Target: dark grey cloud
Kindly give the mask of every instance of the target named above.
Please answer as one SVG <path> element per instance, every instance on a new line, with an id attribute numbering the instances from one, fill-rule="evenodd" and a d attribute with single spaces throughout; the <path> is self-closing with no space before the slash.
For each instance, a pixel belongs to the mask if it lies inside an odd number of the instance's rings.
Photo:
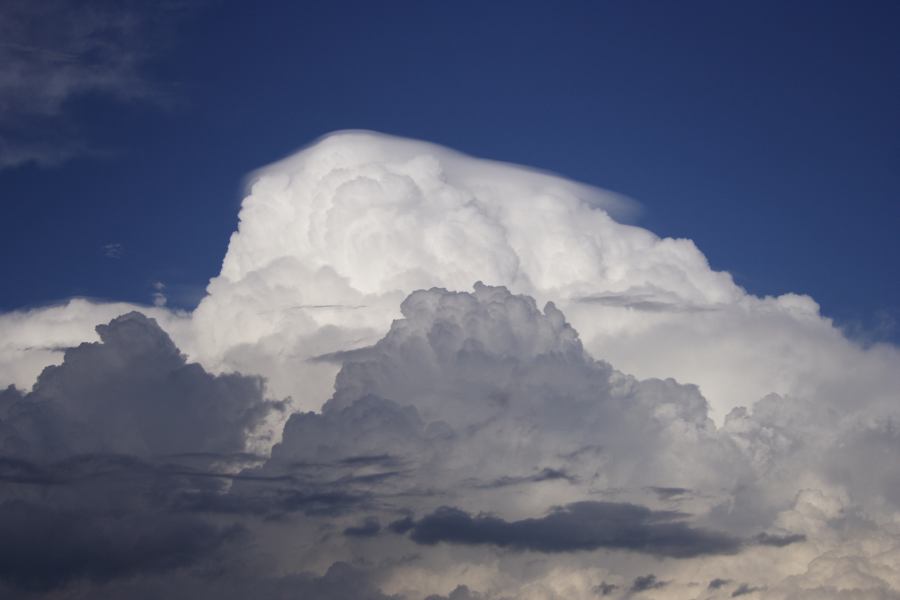
<path id="1" fill-rule="evenodd" d="M 721 588 L 731 583 L 731 580 L 718 578 L 714 578 L 716 579 L 711 580 L 707 588 L 711 590 L 716 590 Z"/>
<path id="2" fill-rule="evenodd" d="M 0 452 L 4 455 L 51 459 L 80 454 L 115 453 L 143 456 L 183 453 L 232 453 L 245 451 L 247 435 L 263 422 L 271 411 L 284 409 L 285 403 L 266 400 L 262 379 L 237 374 L 211 375 L 197 364 L 189 363 L 155 321 L 137 313 L 129 313 L 97 327 L 101 342 L 82 344 L 66 351 L 62 365 L 46 367 L 30 393 L 11 403 L 7 392 L 0 416 Z"/>
<path id="3" fill-rule="evenodd" d="M 669 584 L 668 582 L 659 580 L 654 574 L 647 574 L 649 575 L 640 576 L 634 579 L 629 591 L 633 593 L 639 593 L 645 591 L 662 588 Z"/>
<path id="4" fill-rule="evenodd" d="M 101 585 L 88 582 L 72 589 L 66 597 L 70 600 L 106 600 L 110 599 L 151 600 L 162 598 L 169 600 L 244 600 L 251 598 L 258 600 L 417 600 L 399 596 L 386 594 L 380 590 L 370 570 L 344 562 L 335 562 L 321 575 L 304 572 L 282 575 L 271 572 L 266 564 L 227 562 L 225 567 L 204 571 L 199 569 L 170 571 L 163 573 L 146 574 L 113 580 Z M 0 593 L 13 594 L 7 597 L 29 600 L 42 597 L 0 587 Z"/>
<path id="5" fill-rule="evenodd" d="M 459 585 L 451 591 L 449 595 L 445 596 L 433 595 L 426 597 L 425 600 L 483 600 L 484 596 L 481 594 L 472 590 L 467 586 L 463 585 Z"/>
<path id="6" fill-rule="evenodd" d="M 657 495 L 662 500 L 669 500 L 682 497 L 690 493 L 691 490 L 679 487 L 667 487 L 651 486 L 649 489 Z"/>
<path id="7" fill-rule="evenodd" d="M 101 341 L 67 349 L 61 365 L 47 367 L 28 394 L 9 387 L 0 396 L 0 583 L 14 590 L 45 592 L 77 581 L 98 584 L 124 578 L 211 566 L 230 548 L 246 539 L 245 527 L 235 521 L 224 523 L 208 518 L 209 510 L 192 510 L 188 499 L 229 497 L 227 491 L 236 481 L 247 479 L 281 488 L 287 486 L 285 478 L 258 476 L 240 469 L 260 462 L 260 457 L 246 451 L 247 438 L 272 411 L 282 410 L 285 403 L 266 400 L 261 379 L 234 374 L 214 376 L 186 359 L 154 320 L 132 312 L 96 328 Z"/>
<path id="8" fill-rule="evenodd" d="M 792 544 L 806 541 L 806 536 L 802 534 L 774 534 L 763 532 L 754 537 L 754 541 L 759 545 L 779 547 L 784 547 Z"/>
<path id="9" fill-rule="evenodd" d="M 762 588 L 752 586 L 746 583 L 740 585 L 732 592 L 731 597 L 737 597 L 745 595 L 762 590 Z"/>
<path id="10" fill-rule="evenodd" d="M 239 516 L 258 517 L 271 520 L 281 519 L 292 513 L 300 513 L 311 516 L 334 517 L 350 514 L 373 506 L 374 495 L 365 491 L 356 491 L 339 485 L 335 486 L 320 485 L 300 481 L 273 479 L 243 474 L 233 478 L 233 484 L 226 494 L 220 489 L 181 489 L 172 499 L 171 506 L 173 510 L 189 512 Z"/>
<path id="11" fill-rule="evenodd" d="M 414 528 L 416 524 L 415 520 L 411 516 L 406 517 L 393 521 L 388 525 L 388 529 L 393 532 L 398 534 L 402 534 L 406 533 Z"/>
<path id="12" fill-rule="evenodd" d="M 594 591 L 597 594 L 601 596 L 606 596 L 610 595 L 616 591 L 620 587 L 618 585 L 605 582 L 601 582 L 599 585 L 595 586 Z"/>
<path id="13" fill-rule="evenodd" d="M 473 487 L 484 489 L 500 488 L 504 487 L 549 481 L 566 481 L 572 483 L 577 482 L 577 477 L 572 476 L 563 469 L 548 468 L 544 468 L 536 473 L 530 475 L 510 476 L 504 476 L 489 482 L 472 482 Z"/>
<path id="14" fill-rule="evenodd" d="M 192 566 L 210 558 L 226 544 L 239 538 L 243 530 L 238 526 L 218 527 L 203 520 L 181 516 L 131 512 L 121 515 L 104 513 L 100 511 L 75 510 L 19 501 L 8 501 L 0 505 L 0 581 L 28 590 L 50 590 L 73 580 L 84 579 L 101 582 L 138 573 L 158 572 Z"/>
<path id="15" fill-rule="evenodd" d="M 345 528 L 343 532 L 345 536 L 361 538 L 377 536 L 381 529 L 381 525 L 379 521 L 376 517 L 367 517 L 365 520 L 357 525 Z"/>
<path id="16" fill-rule="evenodd" d="M 242 478 L 242 475 L 196 468 L 188 464 L 169 461 L 161 462 L 154 462 L 128 455 L 96 453 L 72 456 L 58 461 L 44 462 L 33 462 L 21 458 L 4 456 L 0 457 L 0 481 L 39 486 L 65 486 L 94 485 L 107 481 L 119 481 L 123 479 L 163 482 L 174 487 L 180 482 L 195 480 L 220 479 L 225 480 Z M 215 460 L 210 454 L 204 454 L 204 460 Z"/>
<path id="17" fill-rule="evenodd" d="M 709 554 L 733 554 L 741 548 L 741 541 L 727 535 L 692 527 L 682 520 L 683 515 L 669 511 L 655 511 L 634 504 L 584 501 L 557 508 L 544 517 L 509 522 L 494 516 L 480 515 L 473 516 L 457 508 L 443 507 L 417 521 L 411 531 L 410 536 L 416 543 L 431 545 L 441 542 L 468 545 L 491 545 L 503 548 L 551 553 L 606 549 L 625 550 L 658 556 L 685 558 Z"/>

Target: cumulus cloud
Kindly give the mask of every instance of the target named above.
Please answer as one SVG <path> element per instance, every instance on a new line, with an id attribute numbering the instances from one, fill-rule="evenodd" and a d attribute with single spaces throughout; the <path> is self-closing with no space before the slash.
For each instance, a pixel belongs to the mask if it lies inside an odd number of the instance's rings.
<path id="1" fill-rule="evenodd" d="M 10 387 L 0 394 L 0 535 L 4 540 L 0 558 L 0 582 L 20 592 L 45 592 L 78 580 L 100 583 L 120 578 L 201 566 L 243 536 L 240 524 L 221 525 L 178 509 L 176 499 L 183 494 L 223 491 L 229 473 L 254 459 L 243 453 L 252 434 L 270 411 L 283 409 L 283 403 L 265 399 L 260 378 L 234 374 L 215 376 L 188 362 L 154 320 L 132 311 L 96 328 L 100 341 L 66 349 L 62 365 L 46 367 L 29 393 Z"/>
<path id="2" fill-rule="evenodd" d="M 341 132 L 325 138 L 289 158 L 253 174 L 220 274 L 212 280 L 185 333 L 170 331 L 182 349 L 215 372 L 235 370 L 264 375 L 275 397 L 290 396 L 304 408 L 316 411 L 329 396 L 338 365 L 328 358 L 374 343 L 387 330 L 401 302 L 412 290 L 436 286 L 460 290 L 479 280 L 554 303 L 565 312 L 593 354 L 636 376 L 666 378 L 698 384 L 719 423 L 735 406 L 750 406 L 765 394 L 840 399 L 857 389 L 886 400 L 899 385 L 897 349 L 886 344 L 863 348 L 845 338 L 805 295 L 756 298 L 735 285 L 728 273 L 714 271 L 691 240 L 661 238 L 644 229 L 621 222 L 631 205 L 618 196 L 534 170 L 468 157 L 435 145 L 365 132 Z"/>
<path id="3" fill-rule="evenodd" d="M 539 553 L 542 562 L 552 566 L 558 553 L 614 552 L 691 560 L 710 555 L 729 562 L 731 556 L 780 551 L 805 541 L 808 534 L 791 530 L 801 524 L 783 515 L 792 503 L 777 496 L 759 502 L 754 512 L 734 503 L 743 497 L 765 498 L 768 475 L 727 431 L 718 429 L 708 417 L 706 402 L 695 387 L 659 380 L 639 381 L 591 358 L 561 312 L 550 303 L 541 312 L 531 298 L 512 294 L 506 289 L 477 284 L 472 294 L 435 289 L 414 292 L 401 305 L 402 316 L 377 344 L 347 357 L 337 377 L 334 393 L 321 412 L 294 413 L 266 464 L 244 472 L 258 478 L 273 478 L 302 469 L 305 489 L 352 499 L 327 511 L 296 507 L 309 517 L 338 519 L 344 535 L 325 544 L 336 557 L 344 559 L 356 543 L 375 544 L 371 551 L 396 560 L 429 548 L 456 547 L 475 553 L 455 559 L 472 566 L 494 551 Z M 425 569 L 430 580 L 449 565 L 439 560 L 434 566 L 392 567 L 397 587 L 416 569 Z M 255 494 L 260 485 L 248 476 L 231 487 L 237 497 Z M 657 502 L 679 502 L 679 510 L 649 507 Z M 589 499 L 597 495 L 621 498 L 629 502 Z M 652 564 L 637 560 L 622 573 Z M 601 579 L 584 588 L 582 594 L 602 583 Z M 517 586 L 502 593 L 523 593 Z M 675 567 L 665 581 L 677 578 Z M 415 593 L 430 592 L 427 583 Z"/>
<path id="4" fill-rule="evenodd" d="M 82 344 L 66 351 L 62 365 L 46 367 L 32 390 L 6 407 L 3 422 L 9 435 L 0 436 L 0 446 L 6 454 L 47 458 L 102 452 L 146 456 L 192 452 L 229 453 L 244 451 L 247 437 L 272 409 L 282 408 L 283 404 L 264 399 L 262 382 L 259 378 L 234 374 L 214 376 L 205 372 L 201 366 L 187 362 L 166 333 L 153 320 L 133 311 L 96 328 L 101 342 Z"/>
<path id="5" fill-rule="evenodd" d="M 690 240 L 663 239 L 623 221 L 628 202 L 551 175 L 474 159 L 428 144 L 361 132 L 344 131 L 254 175 L 220 272 L 193 314 L 148 306 L 133 315 L 134 306 L 83 301 L 0 315 L 0 379 L 17 386 L 0 393 L 0 480 L 13 492 L 0 498 L 25 516 L 2 525 L 21 538 L 28 515 L 80 515 L 87 527 L 64 529 L 73 552 L 35 562 L 34 578 L 20 567 L 0 574 L 10 588 L 25 594 L 38 581 L 89 596 L 232 597 L 252 588 L 265 596 L 347 597 L 346 579 L 366 598 L 542 599 L 653 597 L 892 598 L 900 587 L 900 471 L 894 468 L 900 353 L 890 344 L 863 348 L 846 339 L 805 295 L 756 298 L 735 285 L 727 273 L 715 272 Z M 183 529 L 198 533 L 180 558 L 155 553 Z M 122 559 L 105 571 L 98 566 L 114 553 Z M 209 572 L 230 573 L 217 583 L 203 577 Z M 58 582 L 39 573 L 61 572 Z"/>
<path id="6" fill-rule="evenodd" d="M 58 305 L 19 310 L 0 314 L 0 380 L 3 386 L 14 385 L 23 390 L 30 390 L 46 366 L 60 364 L 66 350 L 85 342 L 94 342 L 99 340 L 96 327 L 126 313 L 139 311 L 153 318 L 171 336 L 179 341 L 179 346 L 183 348 L 184 332 L 189 324 L 188 315 L 154 307 L 144 307 L 127 303 L 97 303 L 83 298 L 75 298 Z"/>
<path id="7" fill-rule="evenodd" d="M 694 487 L 733 485 L 740 475 L 741 459 L 732 446 L 718 439 L 704 400 L 695 387 L 662 380 L 636 381 L 591 358 L 583 349 L 577 333 L 551 303 L 542 312 L 530 297 L 513 295 L 506 289 L 477 284 L 473 294 L 436 289 L 415 292 L 402 303 L 402 318 L 372 347 L 347 359 L 336 378 L 333 395 L 320 412 L 295 413 L 290 418 L 265 470 L 276 472 L 285 465 L 344 461 L 345 466 L 361 467 L 360 457 L 391 457 L 368 465 L 372 477 L 381 472 L 384 486 L 420 488 L 468 488 L 468 499 L 505 493 L 507 488 L 540 486 L 564 504 L 577 492 L 616 487 L 643 498 L 648 487 L 681 484 Z M 548 507 L 524 496 L 504 507 L 510 512 L 518 504 L 523 516 Z"/>
<path id="8" fill-rule="evenodd" d="M 723 590 L 733 594 L 724 581 L 744 579 L 747 594 L 767 586 L 773 594 L 810 560 L 853 539 L 867 539 L 874 524 L 864 519 L 890 519 L 891 512 L 852 517 L 845 511 L 876 507 L 870 489 L 835 474 L 835 459 L 822 452 L 850 415 L 812 414 L 815 403 L 769 396 L 749 410 L 736 410 L 721 429 L 709 419 L 708 406 L 695 387 L 670 381 L 633 379 L 590 357 L 562 313 L 550 303 L 541 312 L 532 299 L 504 289 L 477 284 L 471 294 L 434 289 L 412 293 L 401 305 L 402 316 L 375 345 L 347 356 L 323 412 L 293 414 L 262 473 L 276 473 L 287 464 L 320 464 L 329 459 L 354 473 L 328 472 L 344 489 L 368 492 L 366 510 L 383 511 L 391 533 L 372 532 L 380 551 L 413 552 L 390 535 L 402 535 L 419 547 L 493 548 L 553 555 L 560 552 L 619 551 L 700 561 Z M 685 578 L 694 568 L 670 567 L 660 576 L 670 597 L 686 597 L 693 584 Z M 653 564 L 632 559 L 620 573 L 622 583 L 606 582 L 634 594 L 626 575 Z M 877 445 L 849 459 L 860 465 L 875 459 Z M 768 566 L 749 577 L 744 561 Z M 480 550 L 462 562 L 471 566 L 484 559 Z M 602 578 L 581 589 L 580 595 L 603 583 Z M 389 521 L 397 511 L 418 514 Z M 524 588 L 513 586 L 503 593 L 524 594 Z M 846 435 L 859 436 L 859 427 L 851 426 Z M 493 576 L 503 580 L 508 564 Z M 589 499 L 597 494 L 620 501 Z M 509 491 L 524 485 L 523 494 Z"/>
<path id="9" fill-rule="evenodd" d="M 714 271 L 691 240 L 661 238 L 644 229 L 621 222 L 629 203 L 609 193 L 520 167 L 470 158 L 434 145 L 364 132 L 339 132 L 292 156 L 253 175 L 220 274 L 209 283 L 208 294 L 194 314 L 197 357 L 211 368 L 231 368 L 266 374 L 277 395 L 290 395 L 303 405 L 316 410 L 329 395 L 334 369 L 320 361 L 286 370 L 283 364 L 373 344 L 398 315 L 396 307 L 411 290 L 436 286 L 460 290 L 479 280 L 557 304 L 579 330 L 588 349 L 625 371 L 641 377 L 671 377 L 699 385 L 719 422 L 734 406 L 748 406 L 766 394 L 840 396 L 849 384 L 884 394 L 900 385 L 893 365 L 899 360 L 895 347 L 879 346 L 863 349 L 843 337 L 807 295 L 754 298 L 735 284 L 728 273 Z M 214 325 L 221 320 L 236 324 L 225 332 Z M 834 376 L 840 364 L 849 366 L 842 378 Z"/>

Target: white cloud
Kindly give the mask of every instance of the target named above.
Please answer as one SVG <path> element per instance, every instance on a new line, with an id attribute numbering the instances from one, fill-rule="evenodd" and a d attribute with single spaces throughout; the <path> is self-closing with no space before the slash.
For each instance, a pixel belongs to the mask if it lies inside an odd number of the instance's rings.
<path id="1" fill-rule="evenodd" d="M 153 284 L 154 291 L 152 296 L 153 300 L 153 305 L 159 308 L 164 307 L 167 303 L 168 299 L 165 293 L 166 286 L 162 281 L 158 281 Z"/>
<path id="2" fill-rule="evenodd" d="M 806 295 L 755 298 L 710 265 L 690 240 L 663 239 L 640 227 L 621 223 L 630 205 L 614 195 L 519 167 L 473 159 L 433 145 L 361 132 L 338 133 L 254 175 L 220 273 L 193 314 L 142 306 L 189 356 L 214 373 L 239 372 L 266 376 L 268 397 L 290 396 L 302 411 L 290 417 L 269 461 L 226 486 L 180 498 L 179 509 L 286 521 L 286 526 L 254 521 L 250 527 L 281 572 L 324 571 L 335 562 L 381 557 L 369 566 L 381 590 L 415 599 L 431 594 L 478 598 L 589 598 L 606 589 L 609 597 L 687 598 L 706 597 L 895 597 L 899 585 L 900 472 L 896 468 L 900 351 L 889 344 L 861 347 L 844 336 Z M 28 389 L 45 364 L 60 362 L 64 348 L 96 339 L 93 327 L 135 307 L 73 300 L 64 305 L 0 315 L 0 380 Z M 655 555 L 689 557 L 657 561 L 653 552 L 615 540 L 616 529 L 584 527 L 586 550 L 554 557 L 540 531 L 589 513 L 599 520 L 616 511 L 633 516 L 631 534 L 675 549 Z M 426 515 L 453 516 L 471 536 L 415 536 Z M 720 552 L 691 557 L 711 539 Z"/>
<path id="3" fill-rule="evenodd" d="M 118 259 L 122 257 L 124 252 L 124 246 L 120 243 L 108 243 L 102 246 L 103 253 L 107 258 Z"/>
<path id="4" fill-rule="evenodd" d="M 808 588 L 825 594 L 851 590 L 878 594 L 893 589 L 900 567 L 894 560 L 896 502 L 891 468 L 864 469 L 884 454 L 896 408 L 858 404 L 840 413 L 810 401 L 768 396 L 748 411 L 736 410 L 721 429 L 708 420 L 706 403 L 694 387 L 661 380 L 638 381 L 591 359 L 561 313 L 550 304 L 542 313 L 529 298 L 478 285 L 473 295 L 433 289 L 410 295 L 387 335 L 370 349 L 349 356 L 337 378 L 334 395 L 321 413 L 293 414 L 268 464 L 254 474 L 276 476 L 292 465 L 335 465 L 317 475 L 368 499 L 366 506 L 385 524 L 408 513 L 414 516 L 398 526 L 417 546 L 385 533 L 372 539 L 333 540 L 322 552 L 342 559 L 357 551 L 391 558 L 421 551 L 426 558 L 391 568 L 386 589 L 415 597 L 465 584 L 494 598 L 592 598 L 601 582 L 613 582 L 612 598 L 653 591 L 658 598 L 693 598 L 714 579 L 727 580 L 709 596 L 788 597 Z M 605 573 L 572 552 L 613 548 L 631 553 L 603 559 Z M 664 513 L 643 512 L 641 505 L 679 511 L 677 529 L 655 532 L 653 526 L 669 526 Z M 688 558 L 659 562 L 639 557 L 643 552 Z M 637 590 L 633 581 L 651 581 L 666 584 Z M 882 425 L 861 429 L 858 423 L 874 421 Z"/>
<path id="5" fill-rule="evenodd" d="M 333 134 L 290 158 L 254 174 L 241 210 L 239 230 L 233 234 L 221 271 L 194 315 L 197 357 L 221 368 L 258 369 L 260 363 L 279 365 L 264 371 L 279 394 L 297 395 L 302 405 L 315 408 L 327 397 L 330 373 L 308 373 L 297 364 L 309 356 L 372 343 L 397 315 L 396 307 L 409 291 L 436 285 L 460 290 L 479 280 L 557 303 L 580 332 L 589 351 L 640 377 L 672 377 L 699 385 L 720 421 L 733 406 L 748 405 L 768 393 L 808 396 L 833 393 L 840 385 L 884 394 L 900 386 L 897 349 L 879 345 L 866 350 L 847 340 L 805 295 L 756 298 L 734 284 L 729 274 L 711 270 L 705 257 L 690 240 L 659 238 L 647 230 L 613 220 L 629 206 L 612 194 L 518 167 L 470 158 L 433 145 L 363 132 Z M 297 370 L 293 381 L 280 365 L 287 359 Z M 325 326 L 339 328 L 324 339 L 316 335 Z M 839 365 L 854 365 L 834 381 Z M 233 325 L 225 329 L 214 325 L 225 320 Z M 322 382 L 310 388 L 309 377 Z"/>
<path id="6" fill-rule="evenodd" d="M 124 313 L 139 310 L 156 319 L 168 333 L 180 341 L 189 327 L 189 316 L 178 312 L 126 303 L 98 303 L 86 299 L 74 298 L 62 304 L 37 308 L 7 312 L 0 315 L 0 385 L 14 385 L 25 390 L 29 390 L 45 366 L 62 362 L 64 350 L 84 342 L 99 341 L 94 328 Z"/>
<path id="7" fill-rule="evenodd" d="M 209 368 L 219 371 L 233 369 L 266 375 L 275 396 L 292 395 L 300 406 L 315 409 L 329 396 L 336 367 L 311 358 L 371 344 L 387 329 L 402 299 L 413 289 L 435 286 L 467 290 L 478 279 L 532 295 L 540 302 L 553 300 L 579 330 L 588 350 L 625 371 L 641 377 L 671 377 L 700 385 L 719 423 L 732 407 L 751 404 L 768 393 L 805 397 L 839 397 L 851 390 L 884 397 L 900 386 L 899 354 L 893 345 L 862 347 L 844 337 L 809 297 L 795 294 L 763 298 L 746 294 L 725 272 L 714 272 L 691 241 L 660 238 L 645 229 L 617 222 L 609 215 L 628 213 L 629 204 L 617 196 L 531 170 L 467 157 L 433 145 L 361 132 L 338 133 L 254 175 L 219 275 L 210 282 L 208 293 L 192 316 L 190 333 L 172 332 L 181 347 Z"/>

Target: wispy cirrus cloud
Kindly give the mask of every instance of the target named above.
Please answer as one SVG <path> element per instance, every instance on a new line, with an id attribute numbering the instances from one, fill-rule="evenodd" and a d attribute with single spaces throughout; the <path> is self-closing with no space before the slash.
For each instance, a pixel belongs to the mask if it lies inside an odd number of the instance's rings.
<path id="1" fill-rule="evenodd" d="M 77 98 L 92 95 L 120 102 L 146 102 L 162 106 L 171 100 L 170 92 L 163 83 L 148 75 L 145 67 L 164 47 L 165 33 L 190 6 L 183 3 L 170 2 L 156 3 L 56 0 L 41 2 L 11 0 L 0 5 L 0 61 L 4 66 L 0 73 L 0 169 L 29 163 L 56 165 L 78 155 L 102 153 L 69 112 L 70 102 Z"/>

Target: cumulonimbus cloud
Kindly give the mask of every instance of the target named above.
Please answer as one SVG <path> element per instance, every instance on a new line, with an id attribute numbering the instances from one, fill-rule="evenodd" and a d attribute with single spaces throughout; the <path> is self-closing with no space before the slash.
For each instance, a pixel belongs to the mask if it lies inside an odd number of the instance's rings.
<path id="1" fill-rule="evenodd" d="M 728 273 L 714 271 L 691 240 L 661 238 L 642 228 L 615 221 L 628 211 L 629 204 L 618 196 L 529 169 L 468 157 L 435 145 L 365 132 L 338 132 L 286 159 L 253 174 L 223 265 L 188 324 L 154 313 L 189 356 L 215 371 L 237 370 L 265 375 L 275 397 L 292 396 L 297 405 L 316 410 L 328 398 L 336 366 L 314 359 L 371 344 L 387 329 L 402 299 L 415 289 L 437 286 L 460 290 L 479 280 L 558 304 L 579 331 L 588 350 L 639 377 L 670 377 L 699 385 L 719 422 L 734 406 L 748 406 L 767 394 L 840 398 L 854 388 L 885 401 L 899 385 L 897 348 L 886 345 L 863 348 L 844 338 L 809 297 L 795 294 L 758 299 L 735 285 Z M 25 321 L 33 334 L 0 344 L 4 378 L 24 388 L 30 385 L 52 348 L 72 341 L 73 321 L 85 320 L 78 342 L 91 337 L 93 326 L 110 318 L 98 306 L 56 308 L 72 318 L 48 318 L 43 311 L 0 316 L 0 331 L 10 330 Z"/>
<path id="2" fill-rule="evenodd" d="M 155 554 L 131 553 L 128 565 L 108 576 L 96 563 L 75 561 L 55 587 L 88 580 L 86 597 L 106 591 L 145 589 L 150 577 L 173 596 L 215 594 L 196 575 L 211 564 L 269 556 L 262 575 L 234 575 L 232 591 L 251 582 L 278 597 L 287 587 L 340 594 L 336 573 L 353 576 L 371 597 L 582 598 L 636 594 L 672 598 L 763 594 L 771 598 L 892 597 L 900 587 L 900 533 L 894 524 L 900 501 L 900 471 L 882 457 L 895 454 L 900 355 L 891 344 L 864 348 L 845 338 L 805 295 L 755 298 L 715 270 L 690 240 L 665 239 L 622 220 L 627 201 L 548 174 L 464 156 L 433 145 L 363 132 L 341 132 L 253 175 L 220 273 L 194 312 L 84 301 L 0 315 L 0 379 L 18 386 L 0 394 L 0 480 L 46 514 L 89 514 L 105 532 L 145 532 L 127 520 L 110 524 L 85 503 L 102 500 L 127 518 L 157 515 L 166 523 L 190 522 L 206 541 L 180 563 L 166 563 Z M 93 538 L 75 527 L 70 548 L 93 548 L 107 558 L 132 537 Z M 633 517 L 624 531 L 602 523 L 619 508 Z M 0 573 L 12 590 L 30 586 L 17 572 Z M 448 533 L 447 509 L 463 526 Z M 365 571 L 346 571 L 347 560 Z"/>

